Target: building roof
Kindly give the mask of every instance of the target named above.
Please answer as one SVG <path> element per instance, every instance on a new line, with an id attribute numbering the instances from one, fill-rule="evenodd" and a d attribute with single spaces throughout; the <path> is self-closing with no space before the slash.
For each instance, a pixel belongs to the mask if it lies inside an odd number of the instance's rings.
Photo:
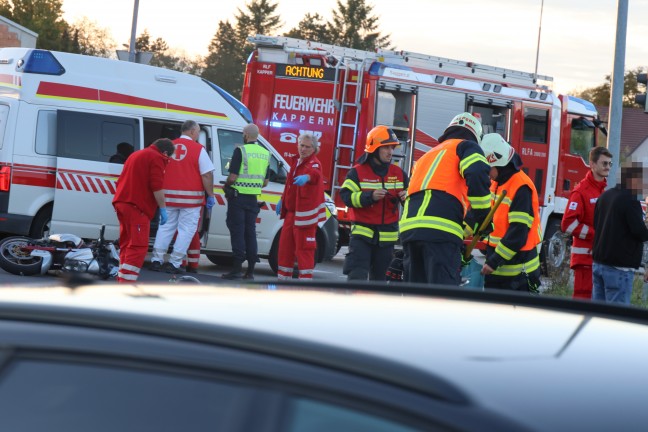
<path id="1" fill-rule="evenodd" d="M 0 17 L 0 22 L 3 22 L 10 26 L 18 29 L 35 37 L 38 37 L 38 33 L 35 32 L 5 17 L 1 16 Z"/>
<path id="2" fill-rule="evenodd" d="M 648 137 L 648 113 L 639 108 L 632 108 L 624 107 L 623 112 L 620 151 L 622 156 L 627 156 L 633 153 Z M 609 107 L 596 106 L 602 121 L 607 123 L 609 118 Z"/>

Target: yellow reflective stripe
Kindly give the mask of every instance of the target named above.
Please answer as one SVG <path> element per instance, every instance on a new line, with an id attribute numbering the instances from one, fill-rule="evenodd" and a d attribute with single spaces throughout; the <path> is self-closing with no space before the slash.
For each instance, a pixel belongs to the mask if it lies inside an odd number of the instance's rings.
<path id="1" fill-rule="evenodd" d="M 352 191 L 352 192 L 356 192 L 361 191 L 361 190 L 357 183 L 354 181 L 350 179 L 346 179 L 343 184 L 342 187 L 342 188 L 346 188 Z"/>
<path id="2" fill-rule="evenodd" d="M 536 257 L 531 260 L 527 262 L 522 264 L 508 265 L 503 265 L 499 267 L 491 274 L 501 276 L 514 276 L 518 275 L 524 271 L 527 273 L 530 273 L 538 269 L 540 264 L 539 257 Z"/>
<path id="3" fill-rule="evenodd" d="M 460 225 L 450 220 L 438 217 L 428 216 L 419 216 L 405 220 L 401 220 L 400 225 L 400 231 L 403 232 L 413 229 L 420 228 L 435 229 L 453 234 L 463 240 L 463 230 Z"/>
<path id="4" fill-rule="evenodd" d="M 373 230 L 367 227 L 359 225 L 354 225 L 351 231 L 351 235 L 360 235 L 365 236 L 369 238 L 373 238 L 374 233 Z"/>
<path id="5" fill-rule="evenodd" d="M 482 162 L 486 164 L 488 164 L 488 163 L 484 156 L 478 153 L 474 153 L 468 157 L 461 160 L 459 164 L 460 173 L 463 178 L 464 174 L 464 171 L 473 164 L 475 163 Z"/>
<path id="6" fill-rule="evenodd" d="M 533 216 L 529 215 L 528 213 L 522 212 L 509 212 L 508 217 L 509 224 L 510 223 L 522 223 L 531 228 L 533 221 Z"/>
<path id="7" fill-rule="evenodd" d="M 362 192 L 353 192 L 351 195 L 351 200 L 352 206 L 357 208 L 361 207 L 361 198 Z"/>
<path id="8" fill-rule="evenodd" d="M 491 198 L 490 194 L 485 196 L 480 197 L 468 196 L 471 206 L 474 209 L 489 209 L 491 206 Z"/>
<path id="9" fill-rule="evenodd" d="M 360 182 L 360 188 L 364 190 L 368 189 L 370 190 L 383 189 L 382 184 L 383 183 L 375 182 Z"/>
<path id="10" fill-rule="evenodd" d="M 383 231 L 379 232 L 379 241 L 382 242 L 396 242 L 398 239 L 398 232 L 396 231 L 390 231 L 388 232 Z"/>
<path id="11" fill-rule="evenodd" d="M 507 196 L 502 200 L 501 204 L 504 205 L 510 206 L 512 202 L 512 199 Z M 497 198 L 499 198 L 499 195 L 497 195 Z"/>
<path id="12" fill-rule="evenodd" d="M 388 182 L 384 184 L 386 190 L 387 189 L 402 189 L 404 188 L 404 184 L 401 182 Z"/>
<path id="13" fill-rule="evenodd" d="M 447 150 L 443 149 L 445 150 L 440 151 L 433 161 L 421 185 L 421 189 L 426 188 L 430 180 L 437 168 L 440 162 L 445 154 Z"/>
<path id="14" fill-rule="evenodd" d="M 432 191 L 428 189 L 424 191 L 424 198 L 420 207 L 417 213 L 416 218 L 420 218 L 424 217 L 425 213 L 430 201 L 432 193 Z"/>
<path id="15" fill-rule="evenodd" d="M 501 256 L 506 260 L 510 260 L 515 256 L 516 252 L 507 247 L 501 242 L 500 241 L 495 249 L 495 253 L 496 253 Z"/>

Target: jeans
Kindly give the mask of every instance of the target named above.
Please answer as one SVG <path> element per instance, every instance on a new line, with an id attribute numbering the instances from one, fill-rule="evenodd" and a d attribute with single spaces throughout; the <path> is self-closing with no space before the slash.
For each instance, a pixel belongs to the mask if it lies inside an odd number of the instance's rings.
<path id="1" fill-rule="evenodd" d="M 592 300 L 597 300 L 615 303 L 630 304 L 630 301 L 633 287 L 634 271 L 628 271 L 620 270 L 614 267 L 594 262 L 593 265 L 593 283 Z"/>

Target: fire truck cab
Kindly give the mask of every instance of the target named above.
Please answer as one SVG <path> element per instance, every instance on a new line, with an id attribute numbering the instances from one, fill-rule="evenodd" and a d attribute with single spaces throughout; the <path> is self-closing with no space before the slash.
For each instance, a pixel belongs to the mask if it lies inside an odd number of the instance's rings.
<path id="1" fill-rule="evenodd" d="M 455 115 L 467 111 L 480 118 L 485 133 L 498 132 L 509 142 L 522 157 L 525 170 L 534 182 L 539 194 L 545 239 L 563 240 L 557 233 L 570 191 L 585 175 L 588 169 L 588 150 L 599 143 L 598 131 L 600 124 L 595 107 L 589 102 L 569 96 L 554 94 L 549 87 L 553 78 L 519 71 L 403 51 L 380 50 L 369 52 L 285 37 L 257 36 L 249 39 L 257 47 L 248 60 L 242 98 L 262 132 L 284 157 L 293 154 L 295 140 L 301 131 L 311 131 L 321 138 L 320 159 L 323 165 L 328 189 L 336 203 L 343 242 L 350 226 L 346 207 L 337 194 L 348 171 L 362 154 L 367 132 L 376 125 L 387 125 L 395 131 L 401 143 L 396 162 L 408 173 L 419 157 L 438 143 L 437 139 Z M 549 251 L 550 242 L 545 242 L 544 255 L 556 264 L 565 258 L 564 242 L 554 241 Z"/>
<path id="2" fill-rule="evenodd" d="M 201 249 L 212 262 L 219 264 L 231 261 L 230 235 L 225 223 L 226 203 L 222 187 L 228 174 L 228 164 L 236 145 L 242 144 L 242 128 L 252 120 L 249 111 L 237 100 L 217 86 L 196 76 L 145 65 L 89 56 L 21 48 L 0 48 L 0 232 L 39 238 L 48 233 L 71 233 L 83 238 L 96 238 L 100 225 L 106 225 L 106 239 L 118 239 L 119 225 L 111 203 L 123 164 L 111 162 L 117 146 L 127 144 L 138 151 L 159 138 L 175 139 L 180 136 L 180 127 L 185 120 L 192 119 L 199 123 L 201 130 L 199 141 L 205 147 L 215 166 L 214 188 L 217 204 L 212 210 L 212 222 Z M 269 184 L 259 198 L 260 210 L 257 226 L 257 236 L 260 256 L 268 259 L 275 272 L 279 233 L 283 224 L 275 213 L 275 207 L 281 195 L 287 172 L 286 160 L 261 136 L 259 142 L 271 152 Z M 322 260 L 334 256 L 338 230 L 332 202 L 327 207 L 328 219 L 318 229 L 318 258 Z M 152 234 L 158 225 L 154 220 Z"/>

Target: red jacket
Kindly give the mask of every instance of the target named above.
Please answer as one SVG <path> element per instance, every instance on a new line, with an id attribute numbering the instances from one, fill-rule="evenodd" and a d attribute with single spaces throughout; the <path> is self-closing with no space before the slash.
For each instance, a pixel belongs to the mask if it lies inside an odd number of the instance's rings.
<path id="1" fill-rule="evenodd" d="M 573 237 L 570 267 L 581 265 L 592 266 L 592 253 L 594 234 L 593 222 L 594 220 L 594 209 L 597 200 L 604 190 L 607 184 L 605 179 L 599 182 L 595 180 L 591 171 L 589 171 L 584 179 L 575 187 L 570 196 L 569 200 L 561 225 L 562 230 Z"/>
<path id="2" fill-rule="evenodd" d="M 169 158 L 162 154 L 156 146 L 152 145 L 144 149 L 137 151 L 130 155 L 125 163 L 121 174 L 117 182 L 117 189 L 112 203 L 126 203 L 131 204 L 137 208 L 150 218 L 153 218 L 158 205 L 152 192 L 163 190 L 165 170 Z"/>
<path id="3" fill-rule="evenodd" d="M 204 205 L 204 188 L 199 166 L 199 158 L 203 148 L 201 144 L 185 138 L 179 138 L 173 141 L 175 148 L 174 154 L 166 169 L 166 174 L 164 183 L 165 195 L 165 202 L 167 207 L 198 207 Z"/>
<path id="4" fill-rule="evenodd" d="M 290 162 L 291 169 L 288 175 L 285 188 L 282 197 L 281 219 L 285 218 L 287 212 L 295 212 L 295 227 L 306 227 L 326 220 L 326 213 L 324 203 L 325 198 L 321 163 L 314 154 L 298 165 L 299 157 L 294 157 Z M 309 175 L 310 179 L 304 186 L 298 186 L 294 184 L 294 178 L 305 174 Z"/>

